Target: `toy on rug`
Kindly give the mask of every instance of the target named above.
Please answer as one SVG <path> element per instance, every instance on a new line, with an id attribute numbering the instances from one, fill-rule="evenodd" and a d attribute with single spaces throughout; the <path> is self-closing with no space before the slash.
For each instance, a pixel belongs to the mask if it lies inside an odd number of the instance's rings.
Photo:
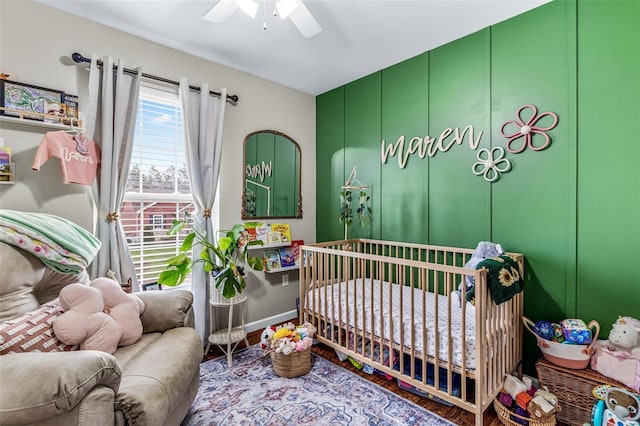
<path id="1" fill-rule="evenodd" d="M 301 352 L 311 347 L 316 330 L 312 324 L 307 322 L 297 327 L 291 322 L 274 327 L 272 326 L 266 328 L 263 332 L 261 338 L 261 347 L 264 339 L 265 348 L 264 346 L 265 353 L 273 352 L 288 355 L 294 352 Z"/>
<path id="2" fill-rule="evenodd" d="M 97 278 L 88 285 L 76 283 L 68 285 L 61 290 L 59 297 L 60 303 L 64 311 L 53 323 L 53 329 L 56 336 L 59 340 L 67 344 L 79 344 L 82 350 L 98 350 L 113 354 L 118 347 L 133 344 L 141 338 L 143 329 L 140 316 L 144 310 L 144 303 L 137 296 L 125 293 L 117 282 L 108 278 Z"/>
<path id="3" fill-rule="evenodd" d="M 593 389 L 593 394 L 599 401 L 593 406 L 591 419 L 593 426 L 639 426 L 640 414 L 640 395 L 629 392 L 625 389 L 613 387 L 606 385 L 601 385 Z"/>

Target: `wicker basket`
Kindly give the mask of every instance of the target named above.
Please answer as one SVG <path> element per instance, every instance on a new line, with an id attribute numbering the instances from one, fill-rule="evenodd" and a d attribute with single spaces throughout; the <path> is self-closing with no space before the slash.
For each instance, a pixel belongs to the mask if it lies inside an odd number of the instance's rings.
<path id="1" fill-rule="evenodd" d="M 512 421 L 512 417 L 515 417 L 523 421 L 526 421 L 529 426 L 556 426 L 556 418 L 554 414 L 544 419 L 527 418 L 519 415 L 511 411 L 501 403 L 497 400 L 494 400 L 494 407 L 499 419 L 504 425 L 513 426 L 520 426 L 524 425 L 513 420 Z"/>
<path id="2" fill-rule="evenodd" d="M 302 351 L 297 352 L 295 351 L 288 355 L 274 352 L 275 351 L 270 352 L 270 356 L 275 373 L 284 378 L 293 378 L 307 374 L 311 369 L 311 347 Z"/>
<path id="3" fill-rule="evenodd" d="M 593 388 L 599 385 L 608 384 L 617 387 L 625 388 L 624 385 L 591 369 L 573 370 L 555 365 L 541 358 L 536 364 L 536 368 L 541 386 L 545 386 L 558 398 L 563 410 L 558 413 L 558 421 L 571 425 L 580 426 L 591 421 L 591 411 L 594 404 L 598 401 L 592 394 Z"/>

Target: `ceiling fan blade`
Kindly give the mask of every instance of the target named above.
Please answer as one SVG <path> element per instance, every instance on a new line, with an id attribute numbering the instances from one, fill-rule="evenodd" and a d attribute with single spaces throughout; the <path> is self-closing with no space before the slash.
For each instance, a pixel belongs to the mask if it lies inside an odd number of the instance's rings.
<path id="1" fill-rule="evenodd" d="M 300 32 L 305 38 L 310 38 L 320 33 L 322 29 L 318 23 L 313 17 L 309 11 L 303 3 L 301 1 L 298 6 L 289 16 L 290 19 Z"/>
<path id="2" fill-rule="evenodd" d="M 203 19 L 213 22 L 218 23 L 224 22 L 238 7 L 238 6 L 235 0 L 220 0 L 217 4 L 212 7 L 203 17 Z"/>

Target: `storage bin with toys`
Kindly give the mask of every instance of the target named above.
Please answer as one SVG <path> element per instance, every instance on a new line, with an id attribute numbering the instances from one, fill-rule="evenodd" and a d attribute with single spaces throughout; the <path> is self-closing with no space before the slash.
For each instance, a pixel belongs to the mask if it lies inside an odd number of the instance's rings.
<path id="1" fill-rule="evenodd" d="M 506 425 L 515 426 L 525 425 L 532 426 L 551 426 L 556 425 L 556 413 L 561 410 L 557 397 L 546 389 L 541 389 L 537 379 L 527 376 L 523 376 L 522 380 L 512 375 L 506 375 L 503 388 L 494 401 L 494 407 L 501 422 Z"/>
<path id="2" fill-rule="evenodd" d="M 554 364 L 571 369 L 582 369 L 588 366 L 593 350 L 593 346 L 599 334 L 600 328 L 598 321 L 591 321 L 587 326 L 581 319 L 566 319 L 557 324 L 546 321 L 539 321 L 535 323 L 529 319 L 523 316 L 523 322 L 525 326 L 535 337 L 545 359 Z"/>
<path id="3" fill-rule="evenodd" d="M 316 329 L 311 323 L 305 323 L 300 326 L 296 326 L 291 322 L 282 325 L 266 327 L 261 336 L 261 347 L 266 355 L 269 354 L 271 359 L 274 372 L 280 376 L 286 378 L 291 378 L 300 376 L 308 373 L 311 369 L 312 364 L 311 353 L 311 348 Z"/>

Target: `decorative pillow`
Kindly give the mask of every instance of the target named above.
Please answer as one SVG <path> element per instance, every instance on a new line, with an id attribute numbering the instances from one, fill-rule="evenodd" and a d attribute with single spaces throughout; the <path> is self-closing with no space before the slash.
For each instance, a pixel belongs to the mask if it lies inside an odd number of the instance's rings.
<path id="1" fill-rule="evenodd" d="M 65 287 L 60 293 L 60 302 L 64 311 L 53 323 L 53 328 L 57 337 L 62 341 L 68 344 L 80 344 L 80 349 L 93 350 L 98 350 L 113 354 L 119 346 L 125 346 L 135 343 L 142 335 L 143 330 L 140 315 L 144 310 L 144 303 L 136 296 L 125 293 L 116 281 L 106 278 L 99 278 L 92 281 L 89 286 L 78 284 L 71 284 Z"/>
<path id="2" fill-rule="evenodd" d="M 47 352 L 70 351 L 78 349 L 78 345 L 68 345 L 59 340 L 54 334 L 52 325 L 54 321 L 63 311 L 59 299 L 55 299 L 45 304 L 36 310 L 25 314 L 19 317 L 0 324 L 0 355 L 13 353 L 32 352 Z"/>

